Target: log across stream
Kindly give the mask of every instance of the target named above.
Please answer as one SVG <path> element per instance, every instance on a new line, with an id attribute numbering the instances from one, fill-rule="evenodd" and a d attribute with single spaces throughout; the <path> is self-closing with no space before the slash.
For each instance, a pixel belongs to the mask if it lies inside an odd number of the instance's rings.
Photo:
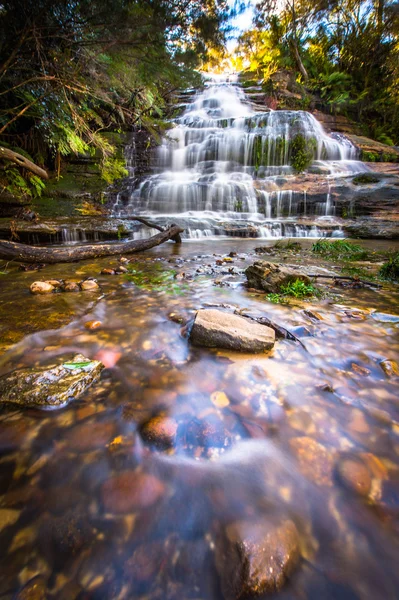
<path id="1" fill-rule="evenodd" d="M 88 244 L 75 246 L 69 246 L 53 248 L 49 247 L 39 247 L 8 241 L 0 240 L 0 259 L 20 261 L 30 263 L 44 263 L 48 264 L 72 262 L 93 258 L 99 258 L 121 254 L 134 253 L 144 251 L 159 245 L 169 240 L 181 243 L 180 233 L 184 232 L 182 228 L 176 225 L 172 225 L 157 234 L 147 239 L 113 243 Z"/>

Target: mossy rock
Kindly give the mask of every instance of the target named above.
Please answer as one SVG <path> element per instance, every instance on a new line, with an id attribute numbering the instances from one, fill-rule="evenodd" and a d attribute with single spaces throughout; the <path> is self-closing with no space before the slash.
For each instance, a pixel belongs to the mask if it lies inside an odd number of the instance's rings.
<path id="1" fill-rule="evenodd" d="M 79 354 L 74 356 L 64 357 L 62 362 L 50 365 L 22 369 L 18 369 L 0 378 L 0 403 L 11 403 L 29 407 L 40 407 L 45 408 L 62 406 L 83 393 L 92 383 L 98 379 L 104 366 L 101 362 L 89 359 Z"/>
<path id="2" fill-rule="evenodd" d="M 356 185 L 365 185 L 378 183 L 380 180 L 380 178 L 374 174 L 365 173 L 355 177 L 352 179 L 352 183 Z"/>

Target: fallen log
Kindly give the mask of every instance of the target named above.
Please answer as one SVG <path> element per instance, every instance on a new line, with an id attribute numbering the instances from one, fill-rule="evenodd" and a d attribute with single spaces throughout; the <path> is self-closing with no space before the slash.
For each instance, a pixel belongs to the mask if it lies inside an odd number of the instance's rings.
<path id="1" fill-rule="evenodd" d="M 137 221 L 151 228 L 158 229 L 156 230 L 161 231 L 161 232 L 165 230 L 165 228 L 151 221 L 149 221 L 145 218 L 138 216 L 129 216 L 131 217 L 126 217 L 127 220 L 132 220 Z M 170 238 L 177 243 L 181 243 L 182 241 L 180 234 L 177 234 L 174 238 Z"/>
<path id="2" fill-rule="evenodd" d="M 46 180 L 48 179 L 48 174 L 45 170 L 34 163 L 22 155 L 7 148 L 0 146 L 0 158 L 8 160 L 14 163 L 20 167 L 25 169 Z"/>
<path id="3" fill-rule="evenodd" d="M 163 231 L 147 239 L 115 243 L 85 244 L 87 245 L 67 246 L 54 248 L 48 247 L 37 247 L 9 241 L 4 241 L 0 240 L 0 259 L 20 261 L 26 263 L 43 263 L 52 264 L 64 262 L 73 262 L 88 259 L 115 255 L 132 253 L 144 251 L 161 244 L 166 241 L 171 240 L 179 236 L 184 230 L 177 225 L 172 225 Z"/>

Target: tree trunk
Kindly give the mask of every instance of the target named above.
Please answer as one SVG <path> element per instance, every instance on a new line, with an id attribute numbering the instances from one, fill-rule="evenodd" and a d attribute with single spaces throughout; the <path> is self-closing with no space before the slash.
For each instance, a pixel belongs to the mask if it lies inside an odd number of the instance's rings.
<path id="1" fill-rule="evenodd" d="M 48 180 L 48 175 L 46 171 L 28 159 L 24 156 L 9 149 L 4 147 L 0 146 L 0 158 L 8 160 L 27 170 L 44 179 Z"/>
<path id="2" fill-rule="evenodd" d="M 126 242 L 114 243 L 107 243 L 73 246 L 67 246 L 59 248 L 43 247 L 38 247 L 7 241 L 0 241 L 0 259 L 31 263 L 44 263 L 51 264 L 63 262 L 73 262 L 88 259 L 121 254 L 125 254 L 144 251 L 170 240 L 179 241 L 180 235 L 184 230 L 176 225 L 171 225 L 170 227 L 156 235 L 144 240 L 135 240 Z"/>
<path id="3" fill-rule="evenodd" d="M 291 44 L 297 66 L 301 74 L 305 81 L 309 80 L 309 76 L 305 67 L 302 61 L 299 51 L 297 42 L 294 38 L 291 40 Z"/>

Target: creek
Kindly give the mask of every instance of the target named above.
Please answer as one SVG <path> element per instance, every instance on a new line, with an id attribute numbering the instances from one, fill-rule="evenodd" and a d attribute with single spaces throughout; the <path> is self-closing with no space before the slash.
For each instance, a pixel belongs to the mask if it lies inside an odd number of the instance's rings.
<path id="1" fill-rule="evenodd" d="M 13 263 L 2 268 L 0 304 L 0 377 L 21 368 L 51 365 L 78 353 L 105 364 L 101 377 L 76 400 L 53 411 L 0 404 L 0 598 L 71 599 L 214 600 L 267 597 L 289 600 L 368 600 L 396 598 L 399 585 L 397 564 L 399 533 L 399 414 L 398 395 L 399 329 L 398 287 L 385 282 L 381 288 L 336 287 L 326 279 L 321 300 L 275 303 L 245 285 L 244 269 L 260 258 L 291 265 L 306 272 L 341 274 L 348 263 L 317 258 L 311 250 L 312 240 L 303 239 L 290 251 L 272 247 L 275 240 L 261 242 L 266 254 L 256 253 L 260 240 L 237 239 L 251 232 L 263 237 L 331 235 L 335 228 L 328 224 L 335 209 L 328 190 L 336 179 L 366 170 L 352 145 L 340 136 L 330 137 L 309 113 L 289 111 L 256 113 L 237 84 L 222 81 L 211 83 L 188 104 L 160 148 L 154 172 L 138 186 L 131 185 L 127 202 L 118 197 L 113 214 L 122 218 L 137 212 L 161 223 L 177 220 L 185 226 L 188 239 L 179 245 L 171 242 L 130 258 L 125 275 L 100 274 L 119 265 L 116 257 L 47 266 L 41 272 L 20 271 Z M 264 315 L 294 333 L 301 343 L 279 338 L 271 352 L 255 355 L 193 347 L 187 335 L 196 310 L 208 307 Z M 311 142 L 314 169 L 328 188 L 319 202 L 306 202 L 306 191 L 288 190 L 295 177 L 291 165 L 297 135 Z M 102 291 L 31 296 L 28 286 L 38 279 L 79 280 L 95 276 Z M 266 572 L 270 581 L 264 596 L 243 590 L 237 578 Z M 372 277 L 378 268 L 373 252 L 394 249 L 398 243 L 366 241 L 372 260 L 354 264 Z M 251 537 L 266 531 L 259 548 L 251 550 Z M 242 540 L 231 551 L 229 537 L 238 530 Z M 244 552 L 250 555 L 249 565 L 241 563 Z M 235 580 L 240 591 L 230 589 Z"/>

